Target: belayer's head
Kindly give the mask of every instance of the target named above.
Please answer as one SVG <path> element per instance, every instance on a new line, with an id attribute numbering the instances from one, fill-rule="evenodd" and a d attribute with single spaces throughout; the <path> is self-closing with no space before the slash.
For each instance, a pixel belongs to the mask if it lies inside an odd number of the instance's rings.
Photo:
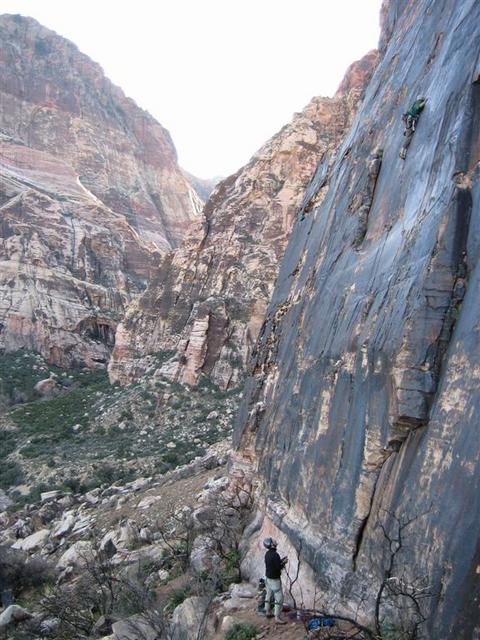
<path id="1" fill-rule="evenodd" d="M 278 544 L 277 541 L 272 538 L 268 537 L 270 538 L 265 538 L 263 541 L 263 546 L 268 549 L 276 549 Z"/>

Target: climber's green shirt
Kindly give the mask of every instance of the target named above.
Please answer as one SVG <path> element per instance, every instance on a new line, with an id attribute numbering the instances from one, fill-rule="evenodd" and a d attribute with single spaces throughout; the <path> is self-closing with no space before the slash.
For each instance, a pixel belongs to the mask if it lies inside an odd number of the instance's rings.
<path id="1" fill-rule="evenodd" d="M 415 101 L 407 112 L 406 115 L 411 117 L 414 118 L 418 117 L 422 110 L 424 109 L 426 102 L 425 98 L 422 98 Z"/>

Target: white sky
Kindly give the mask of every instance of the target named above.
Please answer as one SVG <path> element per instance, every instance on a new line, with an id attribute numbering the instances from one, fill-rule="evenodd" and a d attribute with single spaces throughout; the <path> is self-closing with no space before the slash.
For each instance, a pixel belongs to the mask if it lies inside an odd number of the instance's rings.
<path id="1" fill-rule="evenodd" d="M 108 77 L 171 132 L 183 168 L 200 177 L 226 176 L 245 164 L 257 149 L 283 126 L 315 96 L 333 94 L 349 64 L 378 44 L 380 0 L 135 0 L 0 0 L 0 13 L 18 13 L 31 16 L 73 42 L 85 53 L 102 66 Z"/>

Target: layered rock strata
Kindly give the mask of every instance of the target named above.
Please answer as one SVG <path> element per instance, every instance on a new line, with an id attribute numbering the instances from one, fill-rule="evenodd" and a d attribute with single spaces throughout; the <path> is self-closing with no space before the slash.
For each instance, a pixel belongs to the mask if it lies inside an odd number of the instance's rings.
<path id="1" fill-rule="evenodd" d="M 177 246 L 183 237 L 190 222 L 201 210 L 201 201 L 178 166 L 175 148 L 168 132 L 151 116 L 140 108 L 105 77 L 100 66 L 78 51 L 75 45 L 40 25 L 34 19 L 5 15 L 0 17 L 0 81 L 1 93 L 0 130 L 31 148 L 51 153 L 73 168 L 82 184 L 111 209 L 124 215 L 141 236 L 164 250 Z"/>
<path id="2" fill-rule="evenodd" d="M 160 254 L 178 245 L 200 210 L 202 202 L 178 166 L 175 149 L 167 131 L 105 78 L 102 70 L 71 43 L 26 17 L 5 15 L 0 17 L 0 196 L 1 218 L 0 241 L 0 349 L 13 350 L 24 347 L 35 350 L 61 366 L 105 364 L 114 342 L 116 326 L 128 302 L 146 287 L 152 265 L 159 262 Z"/>
<path id="3" fill-rule="evenodd" d="M 122 215 L 115 213 L 106 207 L 78 181 L 78 177 L 70 167 L 47 153 L 34 150 L 4 138 L 0 142 L 0 169 L 2 176 L 0 197 L 0 348 L 9 351 L 26 348 L 39 352 L 51 362 L 65 367 L 105 365 L 114 342 L 115 330 L 128 302 L 143 290 L 159 254 L 143 241 Z"/>
<path id="4" fill-rule="evenodd" d="M 125 382 L 141 374 L 149 365 L 149 354 L 161 351 L 171 351 L 176 354 L 168 369 L 169 374 L 183 382 L 194 385 L 203 373 L 223 388 L 236 386 L 260 328 L 291 227 L 306 187 L 319 160 L 323 159 L 325 189 L 334 151 L 351 123 L 364 88 L 377 61 L 377 52 L 371 52 L 349 69 L 341 86 L 333 98 L 314 98 L 308 106 L 258 151 L 244 168 L 218 185 L 208 201 L 201 220 L 180 248 L 164 259 L 153 282 L 142 297 L 132 305 L 117 333 L 116 346 L 109 369 L 112 379 Z M 305 204 L 307 209 L 315 204 L 312 200 Z"/>
<path id="5" fill-rule="evenodd" d="M 409 583 L 425 577 L 430 596 L 421 601 L 428 620 L 422 627 L 428 638 L 478 637 L 479 553 L 480 528 L 478 419 L 480 362 L 478 335 L 480 270 L 478 231 L 480 223 L 480 60 L 479 56 L 480 4 L 469 0 L 455 3 L 399 1 L 386 2 L 383 9 L 382 59 L 366 91 L 363 105 L 331 168 L 328 189 L 323 193 L 323 166 L 319 166 L 304 202 L 320 193 L 322 202 L 308 209 L 303 205 L 296 220 L 256 350 L 235 435 L 237 462 L 233 474 L 251 474 L 258 487 L 258 532 L 251 537 L 251 558 L 261 556 L 261 536 L 278 532 L 283 543 L 301 551 L 304 593 L 316 591 L 318 599 L 371 622 L 375 599 L 391 549 L 397 549 L 393 572 Z M 419 94 L 429 98 L 404 162 L 399 156 L 403 131 L 401 115 Z M 386 539 L 398 540 L 399 526 L 406 523 L 400 548 Z M 391 621 L 401 616 L 393 609 Z"/>

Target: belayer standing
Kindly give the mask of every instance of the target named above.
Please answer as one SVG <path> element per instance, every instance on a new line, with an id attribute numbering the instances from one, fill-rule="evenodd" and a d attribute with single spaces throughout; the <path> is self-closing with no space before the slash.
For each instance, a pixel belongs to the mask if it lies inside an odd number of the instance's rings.
<path id="1" fill-rule="evenodd" d="M 281 614 L 283 607 L 283 593 L 281 579 L 281 572 L 287 562 L 287 557 L 281 558 L 277 551 L 277 542 L 271 538 L 266 538 L 263 542 L 264 547 L 267 548 L 265 559 L 266 591 L 265 604 L 265 612 L 267 617 L 272 617 L 271 608 L 271 596 L 274 595 L 274 607 L 275 623 L 281 625 L 286 624 L 286 621 L 281 618 Z"/>
<path id="2" fill-rule="evenodd" d="M 428 99 L 420 95 L 411 106 L 406 113 L 402 115 L 402 119 L 405 125 L 404 135 L 405 139 L 399 154 L 402 159 L 405 160 L 407 150 L 411 142 L 419 117 L 425 106 Z"/>

